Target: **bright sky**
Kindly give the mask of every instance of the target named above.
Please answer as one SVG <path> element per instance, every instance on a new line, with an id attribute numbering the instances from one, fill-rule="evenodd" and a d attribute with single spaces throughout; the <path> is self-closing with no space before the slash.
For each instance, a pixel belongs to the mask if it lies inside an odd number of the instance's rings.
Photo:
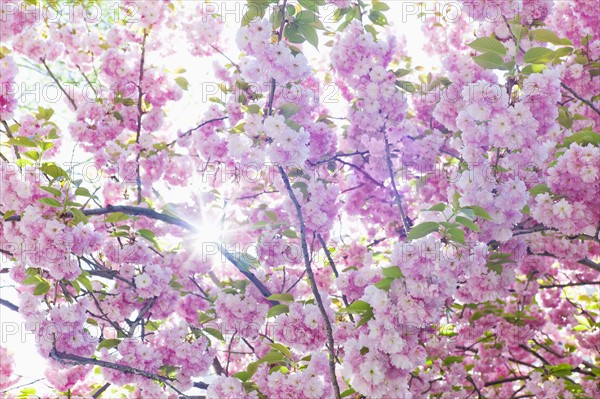
<path id="1" fill-rule="evenodd" d="M 186 44 L 178 44 L 175 55 L 167 60 L 149 56 L 149 62 L 159 65 L 166 64 L 172 69 L 183 67 L 188 71 L 183 75 L 188 79 L 190 86 L 183 100 L 170 106 L 167 110 L 174 129 L 186 130 L 202 121 L 202 114 L 207 105 L 203 100 L 203 88 L 213 87 L 215 81 L 212 69 L 212 62 L 215 58 L 220 61 L 227 62 L 222 56 L 218 55 L 210 59 L 201 59 L 188 56 Z M 24 329 L 24 322 L 18 314 L 0 305 L 1 330 L 0 335 L 1 344 L 8 347 L 15 355 L 15 372 L 22 377 L 18 385 L 25 384 L 43 377 L 45 368 L 45 361 L 37 352 L 35 345 L 35 337 Z M 432 65 L 432 60 L 428 59 L 421 49 L 423 41 L 420 24 L 411 5 L 418 3 L 399 0 L 386 2 L 392 8 L 386 14 L 391 25 L 391 30 L 394 34 L 407 36 L 408 53 L 413 59 L 413 65 Z M 227 16 L 225 33 L 229 50 L 225 52 L 234 60 L 240 52 L 235 47 L 235 35 L 239 22 L 239 13 Z M 56 111 L 53 119 L 66 131 L 69 114 L 59 110 L 67 110 L 62 102 L 52 104 L 44 103 L 34 104 L 35 97 L 30 95 L 20 103 L 36 106 L 53 107 Z M 12 283 L 4 274 L 0 274 L 0 296 L 16 304 L 19 304 L 19 293 L 12 287 Z M 51 83 L 50 79 L 25 68 L 20 67 L 21 74 L 16 78 L 30 85 L 38 80 L 42 84 Z M 306 56 L 322 69 L 329 69 L 323 64 L 324 54 L 319 53 L 307 43 L 304 47 Z M 227 7 L 227 10 L 242 9 L 243 2 L 228 1 L 214 2 L 219 7 Z M 66 162 L 70 160 L 74 144 L 66 143 L 62 156 Z M 345 112 L 340 101 L 339 105 L 331 104 L 331 115 L 341 115 Z M 33 385 L 39 393 L 48 391 L 47 386 L 41 381 Z M 322 8 L 321 15 L 326 18 L 333 12 L 333 6 Z M 80 154 L 74 161 L 86 161 L 85 154 Z M 196 2 L 186 1 L 185 6 L 191 8 Z M 320 37 L 320 43 L 324 43 L 331 38 Z M 2 267 L 6 267 L 7 263 L 3 260 Z M 326 22 L 325 26 L 335 26 Z M 329 51 L 325 46 L 323 52 Z"/>

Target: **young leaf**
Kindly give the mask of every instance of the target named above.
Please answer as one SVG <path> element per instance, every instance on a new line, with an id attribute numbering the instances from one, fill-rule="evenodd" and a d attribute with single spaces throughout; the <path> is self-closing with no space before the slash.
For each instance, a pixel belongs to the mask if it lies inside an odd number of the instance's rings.
<path id="1" fill-rule="evenodd" d="M 279 304 L 272 307 L 271 307 L 267 313 L 266 317 L 268 318 L 270 317 L 274 317 L 280 314 L 287 313 L 289 312 L 289 306 L 284 304 Z"/>
<path id="2" fill-rule="evenodd" d="M 97 350 L 99 350 L 103 348 L 107 348 L 108 349 L 116 347 L 120 344 L 121 340 L 119 339 L 103 339 L 99 344 L 97 348 Z"/>
<path id="3" fill-rule="evenodd" d="M 527 51 L 524 56 L 524 62 L 529 63 L 540 63 L 544 64 L 553 60 L 554 56 L 554 51 L 547 48 L 539 47 L 535 47 Z"/>
<path id="4" fill-rule="evenodd" d="M 492 52 L 488 52 L 478 56 L 473 57 L 474 62 L 483 68 L 488 69 L 498 69 L 503 66 L 504 62 L 502 58 L 496 53 Z"/>
<path id="5" fill-rule="evenodd" d="M 478 39 L 468 44 L 468 46 L 480 52 L 485 53 L 491 52 L 496 53 L 500 55 L 506 55 L 507 50 L 502 43 L 498 40 L 494 38 L 490 37 L 483 37 Z"/>
<path id="6" fill-rule="evenodd" d="M 479 226 L 469 219 L 461 216 L 458 216 L 455 218 L 456 222 L 457 222 L 470 229 L 476 232 L 480 232 Z"/>
<path id="7" fill-rule="evenodd" d="M 408 240 L 412 240 L 424 237 L 434 232 L 438 231 L 439 227 L 439 223 L 435 222 L 425 222 L 420 224 L 413 227 L 408 234 Z"/>

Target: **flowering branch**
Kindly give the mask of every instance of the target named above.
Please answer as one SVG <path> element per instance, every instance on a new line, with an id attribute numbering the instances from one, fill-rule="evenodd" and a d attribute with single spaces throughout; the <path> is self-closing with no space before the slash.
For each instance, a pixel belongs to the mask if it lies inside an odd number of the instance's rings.
<path id="1" fill-rule="evenodd" d="M 139 72 L 138 89 L 138 98 L 137 105 L 138 113 L 136 137 L 136 144 L 139 144 L 140 137 L 142 125 L 142 118 L 144 114 L 142 107 L 143 92 L 142 91 L 142 83 L 144 75 L 145 51 L 145 46 L 148 33 L 146 29 L 144 29 L 142 42 L 141 47 L 141 55 Z M 139 205 L 142 201 L 142 193 L 140 169 L 140 165 L 139 161 L 141 152 L 139 150 L 136 159 L 136 168 L 137 198 L 137 202 Z"/>
<path id="2" fill-rule="evenodd" d="M 82 213 L 87 216 L 95 216 L 109 214 L 119 212 L 129 215 L 136 216 L 144 216 L 155 220 L 159 220 L 169 224 L 179 226 L 193 233 L 197 233 L 197 229 L 189 223 L 181 219 L 161 213 L 151 209 L 133 206 L 115 206 L 109 205 L 104 208 L 82 210 Z M 232 254 L 220 247 L 221 251 L 226 258 L 257 287 L 263 296 L 267 297 L 271 295 L 270 291 L 263 284 L 253 273 L 243 268 L 233 254 Z M 14 215 L 7 219 L 7 221 L 21 221 L 21 216 Z M 63 217 L 71 217 L 73 216 L 69 211 L 62 214 Z"/>
<path id="3" fill-rule="evenodd" d="M 274 99 L 275 94 L 276 82 L 275 78 L 271 78 L 271 83 L 269 97 L 267 105 L 267 111 L 264 116 L 272 116 L 272 111 Z M 282 19 L 279 31 L 278 32 L 278 42 L 280 42 L 282 38 L 285 26 L 286 20 L 285 9 L 287 4 L 287 0 L 283 0 L 283 4 L 281 7 L 281 19 Z"/>
<path id="4" fill-rule="evenodd" d="M 341 399 L 340 391 L 335 372 L 335 358 L 333 332 L 331 324 L 318 289 L 310 263 L 311 263 L 307 245 L 305 227 L 301 207 L 292 188 L 288 177 L 282 166 L 279 166 L 278 168 L 290 197 L 295 207 L 298 220 L 300 227 L 302 249 L 306 270 L 310 283 L 312 291 L 325 324 L 328 339 L 329 361 L 329 365 L 332 383 L 336 399 Z"/>
<path id="5" fill-rule="evenodd" d="M 163 383 L 185 398 L 189 397 L 172 385 L 170 382 L 176 381 L 175 379 L 162 376 L 153 373 L 127 366 L 118 364 L 96 359 L 88 358 L 66 353 L 58 352 L 55 346 L 48 355 L 53 359 L 63 364 L 82 365 L 92 365 L 115 370 L 125 373 L 138 375 L 147 378 Z"/>

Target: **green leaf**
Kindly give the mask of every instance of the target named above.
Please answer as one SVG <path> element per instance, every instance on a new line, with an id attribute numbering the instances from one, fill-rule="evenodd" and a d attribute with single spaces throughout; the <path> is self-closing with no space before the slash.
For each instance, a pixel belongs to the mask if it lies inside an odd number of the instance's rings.
<path id="1" fill-rule="evenodd" d="M 294 302 L 294 298 L 292 294 L 288 293 L 283 293 L 279 294 L 274 294 L 270 295 L 267 299 L 272 301 L 289 302 Z"/>
<path id="2" fill-rule="evenodd" d="M 36 115 L 36 119 L 41 120 L 43 119 L 49 121 L 53 114 L 54 114 L 54 110 L 52 109 L 47 109 L 42 107 L 38 107 L 38 112 Z"/>
<path id="3" fill-rule="evenodd" d="M 205 332 L 224 342 L 225 340 L 225 339 L 221 332 L 217 329 L 209 327 L 207 327 L 203 329 Z"/>
<path id="4" fill-rule="evenodd" d="M 21 282 L 21 284 L 28 285 L 37 285 L 41 282 L 46 281 L 37 275 L 33 275 L 28 277 Z"/>
<path id="5" fill-rule="evenodd" d="M 401 89 L 405 91 L 410 93 L 414 93 L 415 92 L 417 88 L 414 83 L 407 81 L 402 80 L 398 80 L 395 84 Z"/>
<path id="6" fill-rule="evenodd" d="M 545 64 L 528 64 L 530 65 L 526 65 L 522 70 L 522 74 L 529 75 L 533 73 L 540 73 L 544 71 L 547 67 Z"/>
<path id="7" fill-rule="evenodd" d="M 291 43 L 299 44 L 304 42 L 306 40 L 302 34 L 301 33 L 298 25 L 295 21 L 285 26 L 284 35 L 288 40 Z"/>
<path id="8" fill-rule="evenodd" d="M 180 76 L 176 78 L 175 81 L 182 89 L 187 91 L 189 86 L 189 82 L 188 81 L 185 77 Z"/>
<path id="9" fill-rule="evenodd" d="M 155 233 L 150 230 L 146 229 L 142 229 L 138 230 L 138 235 L 139 235 L 152 243 L 156 245 L 157 244 L 156 240 L 156 236 Z"/>
<path id="10" fill-rule="evenodd" d="M 455 218 L 456 222 L 457 222 L 470 229 L 476 232 L 480 232 L 479 226 L 469 219 L 461 216 L 458 216 Z"/>
<path id="11" fill-rule="evenodd" d="M 463 361 L 464 357 L 462 356 L 448 356 L 443 360 L 443 364 L 444 366 L 448 366 L 454 363 L 460 363 Z"/>
<path id="12" fill-rule="evenodd" d="M 289 306 L 284 304 L 279 304 L 272 306 L 267 313 L 266 317 L 268 318 L 270 317 L 274 317 L 281 314 L 288 313 L 289 311 Z"/>
<path id="13" fill-rule="evenodd" d="M 529 63 L 540 63 L 544 64 L 553 60 L 554 56 L 554 51 L 547 48 L 539 47 L 535 47 L 527 51 L 524 56 L 524 62 Z"/>
<path id="14" fill-rule="evenodd" d="M 499 275 L 502 274 L 503 270 L 502 262 L 488 262 L 486 265 L 489 269 L 493 271 L 497 274 Z"/>
<path id="15" fill-rule="evenodd" d="M 242 26 L 246 26 L 256 18 L 262 19 L 265 14 L 266 5 L 263 6 L 259 3 L 254 2 L 252 3 L 249 2 L 247 12 L 243 15 L 241 23 Z"/>
<path id="16" fill-rule="evenodd" d="M 461 208 L 460 207 L 459 212 L 462 213 L 467 216 L 471 220 L 475 218 L 475 214 L 473 210 L 469 208 Z"/>
<path id="17" fill-rule="evenodd" d="M 573 119 L 570 114 L 568 110 L 564 107 L 562 107 L 558 109 L 559 114 L 557 120 L 561 126 L 566 127 L 564 128 L 570 129 L 573 125 Z"/>
<path id="18" fill-rule="evenodd" d="M 367 32 L 371 33 L 374 39 L 376 40 L 377 38 L 377 33 L 378 33 L 376 29 L 373 25 L 368 24 L 364 26 L 364 28 Z"/>
<path id="19" fill-rule="evenodd" d="M 394 278 L 393 278 L 386 277 L 381 280 L 378 283 L 374 284 L 375 287 L 381 290 L 388 291 L 390 290 L 392 282 L 393 282 Z"/>
<path id="20" fill-rule="evenodd" d="M 63 177 L 67 179 L 69 177 L 66 171 L 65 171 L 60 167 L 54 163 L 50 162 L 49 162 L 42 164 L 41 170 L 42 172 L 51 177 L 57 179 L 55 178 Z"/>
<path id="21" fill-rule="evenodd" d="M 298 236 L 296 232 L 292 230 L 286 229 L 288 230 L 284 230 L 281 234 L 286 237 L 291 238 L 298 238 Z"/>
<path id="22" fill-rule="evenodd" d="M 569 147 L 572 143 L 576 143 L 582 146 L 586 146 L 586 145 L 590 144 L 596 147 L 600 146 L 600 134 L 597 133 L 588 128 L 581 130 L 574 134 L 566 138 L 565 139 L 562 145 L 558 147 Z"/>
<path id="23" fill-rule="evenodd" d="M 107 216 L 104 220 L 105 223 L 114 223 L 127 220 L 129 219 L 129 216 L 121 212 L 116 212 Z"/>
<path id="24" fill-rule="evenodd" d="M 554 366 L 548 366 L 548 369 L 552 375 L 562 378 L 570 376 L 572 373 L 572 367 L 570 364 L 566 363 L 562 363 Z"/>
<path id="25" fill-rule="evenodd" d="M 373 9 L 369 14 L 369 18 L 375 25 L 384 26 L 388 24 L 388 21 L 386 16 L 381 12 Z"/>
<path id="26" fill-rule="evenodd" d="M 347 311 L 353 313 L 361 313 L 367 311 L 372 310 L 372 308 L 370 304 L 366 302 L 361 300 L 357 300 L 352 303 L 347 307 Z"/>
<path id="27" fill-rule="evenodd" d="M 313 11 L 309 10 L 303 10 L 296 14 L 295 18 L 297 22 L 307 24 L 313 23 L 319 20 L 317 16 Z"/>
<path id="28" fill-rule="evenodd" d="M 272 221 L 276 223 L 278 220 L 278 216 L 276 212 L 272 211 L 265 211 L 266 216 Z"/>
<path id="29" fill-rule="evenodd" d="M 465 208 L 472 209 L 474 212 L 475 216 L 477 216 L 487 220 L 492 220 L 492 219 L 488 212 L 483 208 L 479 206 L 469 206 Z"/>
<path id="30" fill-rule="evenodd" d="M 298 0 L 297 2 L 304 8 L 308 10 L 317 11 L 319 5 L 323 5 L 324 4 L 324 0 Z"/>
<path id="31" fill-rule="evenodd" d="M 88 222 L 88 218 L 80 209 L 73 207 L 72 206 L 69 210 L 72 214 L 76 223 L 77 223 L 81 222 L 85 224 Z"/>
<path id="32" fill-rule="evenodd" d="M 14 210 L 9 210 L 4 213 L 3 220 L 8 220 L 11 216 L 15 214 L 17 212 Z"/>
<path id="33" fill-rule="evenodd" d="M 516 37 L 517 41 L 520 41 L 526 32 L 526 28 L 519 24 L 515 23 L 511 23 L 510 25 L 510 29 L 514 36 Z"/>
<path id="34" fill-rule="evenodd" d="M 40 153 L 36 151 L 28 151 L 23 153 L 24 156 L 35 161 L 38 161 L 40 158 Z"/>
<path id="35" fill-rule="evenodd" d="M 399 267 L 397 266 L 391 266 L 393 267 L 388 267 L 382 269 L 384 277 L 396 279 L 404 277 Z"/>
<path id="36" fill-rule="evenodd" d="M 365 324 L 374 317 L 374 313 L 373 313 L 372 309 L 365 312 L 362 317 L 359 321 L 356 327 L 357 328 L 358 328 Z"/>
<path id="37" fill-rule="evenodd" d="M 60 202 L 53 198 L 49 197 L 45 197 L 37 200 L 39 202 L 46 205 L 53 207 L 61 208 L 62 206 L 62 204 Z"/>
<path id="38" fill-rule="evenodd" d="M 398 78 L 408 75 L 413 71 L 406 69 L 399 69 L 395 71 L 394 72 L 395 76 Z"/>
<path id="39" fill-rule="evenodd" d="M 93 198 L 93 196 L 87 188 L 82 187 L 78 187 L 75 191 L 75 195 L 78 196 L 82 196 L 86 197 Z"/>
<path id="40" fill-rule="evenodd" d="M 429 208 L 427 211 L 444 211 L 446 207 L 446 204 L 442 203 L 439 203 Z"/>
<path id="41" fill-rule="evenodd" d="M 463 244 L 465 243 L 465 234 L 463 230 L 459 228 L 448 228 L 447 233 L 453 241 Z"/>
<path id="42" fill-rule="evenodd" d="M 47 186 L 40 186 L 40 188 L 54 195 L 55 196 L 60 198 L 62 195 L 61 191 L 55 188 Z"/>
<path id="43" fill-rule="evenodd" d="M 36 286 L 33 292 L 33 294 L 37 296 L 42 295 L 46 293 L 50 290 L 51 286 L 49 282 L 45 280 L 43 280 Z"/>
<path id="44" fill-rule="evenodd" d="M 381 1 L 375 1 L 374 0 L 372 9 L 376 11 L 388 11 L 390 8 L 387 4 Z"/>
<path id="45" fill-rule="evenodd" d="M 299 112 L 300 108 L 299 104 L 293 103 L 286 103 L 279 107 L 279 109 L 281 113 L 285 118 L 289 118 L 293 116 Z"/>
<path id="46" fill-rule="evenodd" d="M 530 32 L 534 40 L 551 43 L 557 45 L 572 45 L 571 41 L 567 39 L 562 39 L 557 36 L 553 31 L 546 29 L 537 29 Z"/>
<path id="47" fill-rule="evenodd" d="M 37 145 L 35 142 L 24 136 L 19 136 L 12 138 L 7 141 L 7 144 L 12 145 L 26 147 L 37 147 Z"/>
<path id="48" fill-rule="evenodd" d="M 413 240 L 424 237 L 434 232 L 438 231 L 439 227 L 439 223 L 435 222 L 425 222 L 420 224 L 413 227 L 408 234 L 408 240 Z"/>
<path id="49" fill-rule="evenodd" d="M 93 292 L 93 288 L 92 283 L 87 276 L 86 276 L 82 274 L 77 279 L 78 282 L 86 288 L 89 292 Z"/>
<path id="50" fill-rule="evenodd" d="M 257 362 L 261 363 L 277 363 L 285 360 L 285 356 L 280 352 L 278 351 L 272 350 L 269 352 L 262 358 Z"/>
<path id="51" fill-rule="evenodd" d="M 498 69 L 503 66 L 504 62 L 502 58 L 497 53 L 490 52 L 477 56 L 473 57 L 474 62 L 478 65 L 485 69 Z"/>
<path id="52" fill-rule="evenodd" d="M 483 37 L 478 39 L 468 44 L 468 46 L 482 53 L 486 53 L 490 52 L 495 53 L 501 55 L 506 55 L 507 50 L 503 44 L 498 40 L 494 38 L 490 37 Z"/>
<path id="53" fill-rule="evenodd" d="M 289 349 L 286 346 L 279 343 L 272 343 L 268 345 L 282 353 L 287 357 L 292 360 L 293 360 L 293 355 Z"/>
<path id="54" fill-rule="evenodd" d="M 315 27 L 311 25 L 304 23 L 299 23 L 298 25 L 299 29 L 304 37 L 311 45 L 317 49 L 318 49 L 318 35 Z"/>
<path id="55" fill-rule="evenodd" d="M 536 196 L 543 193 L 551 193 L 550 189 L 549 188 L 546 184 L 540 184 L 531 188 L 529 191 L 533 196 Z"/>
<path id="56" fill-rule="evenodd" d="M 108 349 L 116 347 L 120 344 L 121 340 L 119 339 L 103 339 L 99 344 L 97 348 L 97 350 L 99 350 L 103 348 L 107 348 Z"/>

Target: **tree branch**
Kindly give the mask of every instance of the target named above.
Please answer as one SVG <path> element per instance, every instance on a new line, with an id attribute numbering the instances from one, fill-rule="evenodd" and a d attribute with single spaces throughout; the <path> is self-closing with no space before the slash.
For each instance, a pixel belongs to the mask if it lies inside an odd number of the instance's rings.
<path id="1" fill-rule="evenodd" d="M 93 365 L 105 368 L 116 370 L 124 373 L 137 375 L 163 383 L 168 386 L 176 392 L 186 398 L 188 397 L 182 392 L 171 384 L 171 382 L 176 381 L 174 379 L 127 366 L 96 359 L 88 358 L 66 353 L 58 352 L 55 346 L 48 355 L 53 359 L 63 364 L 70 364 L 74 365 L 83 364 Z"/>
<path id="2" fill-rule="evenodd" d="M 400 211 L 403 226 L 406 236 L 410 231 L 410 221 L 406 215 L 403 208 L 402 203 L 402 197 L 398 191 L 395 180 L 395 176 L 392 163 L 390 150 L 390 146 L 387 135 L 385 131 L 385 124 L 382 132 L 384 136 L 386 155 L 386 159 L 389 173 L 393 190 L 393 194 L 397 205 Z"/>
<path id="3" fill-rule="evenodd" d="M 18 312 L 19 311 L 19 307 L 11 302 L 7 300 L 0 298 L 0 305 L 2 305 L 16 312 Z"/>
<path id="4" fill-rule="evenodd" d="M 46 63 L 45 59 L 41 59 L 42 63 L 44 66 L 49 75 L 54 81 L 58 86 L 59 88 L 65 95 L 75 110 L 77 110 L 77 108 L 76 104 L 74 100 L 67 92 L 63 87 L 60 82 L 52 72 Z"/>
<path id="5" fill-rule="evenodd" d="M 168 224 L 179 226 L 193 233 L 198 233 L 197 229 L 191 224 L 181 219 L 147 208 L 132 206 L 114 206 L 110 205 L 104 208 L 82 210 L 83 214 L 87 216 L 96 216 L 109 214 L 119 212 L 133 216 L 143 216 L 151 219 L 163 221 Z M 233 254 L 229 253 L 223 246 L 219 246 L 219 249 L 228 260 L 245 276 L 257 287 L 263 296 L 267 297 L 271 295 L 270 291 L 263 284 L 253 273 L 245 269 L 238 261 Z M 6 220 L 7 222 L 20 221 L 22 216 L 14 215 Z M 63 217 L 71 217 L 73 216 L 70 212 L 66 212 L 61 215 Z"/>
<path id="6" fill-rule="evenodd" d="M 341 399 L 340 390 L 336 377 L 335 366 L 335 357 L 333 333 L 331 324 L 316 284 L 315 277 L 310 264 L 310 258 L 306 238 L 305 226 L 301 207 L 292 188 L 288 177 L 282 166 L 279 166 L 279 171 L 283 180 L 290 197 L 295 207 L 298 220 L 300 226 L 301 242 L 305 266 L 310 283 L 312 291 L 325 324 L 328 339 L 329 361 L 331 380 L 336 399 Z"/>
<path id="7" fill-rule="evenodd" d="M 93 394 L 92 398 L 95 399 L 99 398 L 110 386 L 111 384 L 107 382 Z"/>
<path id="8" fill-rule="evenodd" d="M 136 141 L 135 139 L 136 144 L 139 144 L 140 134 L 141 136 L 142 118 L 144 114 L 142 106 L 143 93 L 142 90 L 142 83 L 144 75 L 145 51 L 145 46 L 148 33 L 145 28 L 143 32 L 143 37 L 141 47 L 141 55 L 139 72 L 138 87 L 138 99 L 137 103 L 138 115 L 137 122 Z M 142 193 L 141 180 L 140 163 L 139 163 L 141 151 L 138 151 L 136 159 L 136 172 L 137 174 L 136 178 L 137 190 L 137 202 L 139 205 L 142 201 Z"/>
<path id="9" fill-rule="evenodd" d="M 228 119 L 227 115 L 226 117 L 214 118 L 201 123 L 197 126 L 194 128 L 190 129 L 182 134 L 176 139 L 167 144 L 168 148 L 172 146 L 176 143 L 178 139 L 189 136 L 190 135 L 195 131 L 211 123 Z"/>
<path id="10" fill-rule="evenodd" d="M 325 242 L 320 233 L 318 233 L 317 236 L 322 247 L 324 251 L 332 269 L 336 278 L 339 277 L 339 274 L 336 267 L 335 263 L 327 246 Z M 349 307 L 349 303 L 347 298 L 345 294 L 342 294 L 342 299 L 346 307 Z M 354 318 L 353 318 L 352 314 L 348 313 L 349 317 L 350 318 L 352 322 L 354 322 Z"/>
<path id="11" fill-rule="evenodd" d="M 595 112 L 599 115 L 600 115 L 600 110 L 594 106 L 592 102 L 585 99 L 579 95 L 571 88 L 564 83 L 561 82 L 561 86 L 571 93 L 573 96 L 582 102 L 587 105 Z"/>

